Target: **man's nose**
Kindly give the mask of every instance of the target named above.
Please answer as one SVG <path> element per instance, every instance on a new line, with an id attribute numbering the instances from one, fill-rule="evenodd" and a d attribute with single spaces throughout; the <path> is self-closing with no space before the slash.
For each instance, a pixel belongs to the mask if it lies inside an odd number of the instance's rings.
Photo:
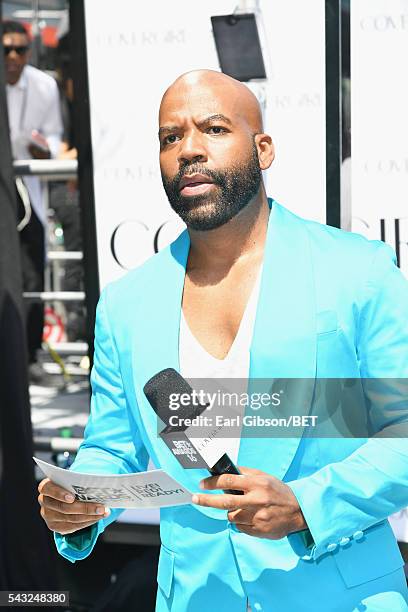
<path id="1" fill-rule="evenodd" d="M 185 134 L 182 140 L 178 156 L 178 162 L 182 164 L 187 162 L 190 163 L 194 161 L 200 162 L 207 161 L 207 153 L 205 148 L 200 134 L 192 133 L 188 134 Z"/>

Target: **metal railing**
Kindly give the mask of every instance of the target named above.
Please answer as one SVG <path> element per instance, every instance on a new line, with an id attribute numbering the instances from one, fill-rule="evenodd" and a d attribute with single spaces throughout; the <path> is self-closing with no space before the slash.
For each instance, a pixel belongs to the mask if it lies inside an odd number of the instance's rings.
<path id="1" fill-rule="evenodd" d="M 24 160 L 17 160 L 12 163 L 15 177 L 32 176 L 36 176 L 45 182 L 74 179 L 77 177 L 78 165 L 77 160 L 43 160 L 28 159 Z M 25 299 L 34 299 L 48 302 L 52 301 L 65 302 L 83 302 L 85 299 L 85 291 L 57 291 L 27 292 L 22 293 Z M 61 251 L 53 250 L 47 252 L 47 259 L 50 263 L 68 261 L 79 261 L 83 260 L 83 253 L 80 251 Z M 75 354 L 86 354 L 88 349 L 88 345 L 82 342 L 78 343 L 68 343 L 53 343 L 52 348 L 59 352 L 68 354 L 69 350 L 73 350 Z M 75 349 L 73 345 L 77 345 Z"/>
<path id="2" fill-rule="evenodd" d="M 41 436 L 34 436 L 33 441 L 35 451 L 43 451 L 62 452 L 66 451 L 69 452 L 76 453 L 79 447 L 83 440 L 83 438 L 65 437 L 61 437 L 53 436 L 55 437 Z"/>
<path id="3" fill-rule="evenodd" d="M 51 261 L 58 260 L 83 260 L 83 253 L 80 251 L 49 251 L 47 254 L 47 259 Z"/>
<path id="4" fill-rule="evenodd" d="M 24 298 L 31 299 L 38 299 L 42 301 L 50 301 L 54 300 L 63 301 L 83 301 L 85 298 L 85 292 L 81 291 L 46 291 L 42 292 L 24 292 L 23 294 Z"/>
<path id="5" fill-rule="evenodd" d="M 77 177 L 78 164 L 77 160 L 41 160 L 29 159 L 27 160 L 17 160 L 13 162 L 14 172 L 15 176 L 37 176 L 44 180 L 60 180 L 73 179 Z"/>

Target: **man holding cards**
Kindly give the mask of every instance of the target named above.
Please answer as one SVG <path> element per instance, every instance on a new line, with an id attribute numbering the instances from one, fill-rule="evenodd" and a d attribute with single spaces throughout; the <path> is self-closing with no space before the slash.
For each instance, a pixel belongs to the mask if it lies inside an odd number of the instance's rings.
<path id="1" fill-rule="evenodd" d="M 149 457 L 189 491 L 208 490 L 195 495 L 192 504 L 162 509 L 157 611 L 204 612 L 211 605 L 234 612 L 256 611 L 408 611 L 403 562 L 386 517 L 408 505 L 408 446 L 404 435 L 377 435 L 407 421 L 406 386 L 394 382 L 408 378 L 408 284 L 394 263 L 391 249 L 384 244 L 299 218 L 266 196 L 261 174 L 275 159 L 272 138 L 263 131 L 260 108 L 254 95 L 242 84 L 220 73 L 203 70 L 181 75 L 163 95 L 159 118 L 160 162 L 163 184 L 171 205 L 188 227 L 171 246 L 104 290 L 97 309 L 92 408 L 84 439 L 73 467 L 76 472 L 124 474 L 145 471 Z M 207 477 L 205 470 L 184 470 L 157 434 L 157 418 L 142 390 L 147 381 L 164 368 L 172 368 L 189 378 L 286 379 L 357 381 L 365 395 L 364 414 L 373 421 L 371 435 L 316 439 L 311 436 L 242 438 L 234 460 L 242 474 Z M 118 510 L 67 499 L 65 491 L 46 479 L 39 486 L 42 515 L 55 536 L 59 552 L 73 562 L 89 555 L 99 534 L 118 514 Z M 381 393 L 367 393 L 366 379 L 385 380 Z M 312 392 L 303 397 L 308 412 L 316 398 Z M 241 496 L 221 491 L 240 490 Z M 307 154 L 307 142 L 300 145 Z"/>

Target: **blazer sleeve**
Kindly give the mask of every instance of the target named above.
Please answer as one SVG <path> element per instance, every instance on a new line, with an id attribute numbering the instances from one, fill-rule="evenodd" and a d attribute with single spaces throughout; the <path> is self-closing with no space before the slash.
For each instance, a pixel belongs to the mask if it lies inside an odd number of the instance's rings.
<path id="1" fill-rule="evenodd" d="M 91 375 L 91 383 L 92 391 L 90 416 L 84 434 L 84 440 L 70 469 L 77 472 L 88 473 L 122 474 L 139 472 L 147 469 L 148 455 L 138 432 L 131 428 L 128 417 L 128 406 L 122 380 L 117 350 L 110 329 L 106 308 L 106 289 L 100 297 L 96 313 L 94 362 Z M 54 537 L 59 553 L 72 562 L 87 557 L 91 552 L 100 533 L 104 531 L 107 525 L 114 521 L 123 510 L 114 507 L 109 516 L 90 527 L 73 534 L 64 536 L 55 532 Z"/>
<path id="2" fill-rule="evenodd" d="M 408 283 L 396 265 L 393 250 L 383 243 L 377 242 L 369 276 L 366 280 L 360 305 L 357 344 L 356 349 L 368 411 L 374 430 L 373 436 L 344 460 L 327 465 L 310 476 L 288 483 L 298 500 L 313 538 L 314 545 L 310 554 L 314 559 L 331 550 L 344 538 L 361 537 L 364 530 L 380 522 L 408 505 Z"/>

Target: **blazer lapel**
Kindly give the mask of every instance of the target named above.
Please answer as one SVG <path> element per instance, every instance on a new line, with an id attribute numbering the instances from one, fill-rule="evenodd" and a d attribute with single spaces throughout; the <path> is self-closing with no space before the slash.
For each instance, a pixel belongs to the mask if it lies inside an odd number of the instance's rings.
<path id="1" fill-rule="evenodd" d="M 295 385 L 298 403 L 285 410 L 283 416 L 307 414 L 312 401 L 316 368 L 316 314 L 314 281 L 308 232 L 303 221 L 273 201 L 268 227 L 261 284 L 256 318 L 250 353 L 250 377 L 248 392 L 270 390 L 272 386 L 277 392 L 288 387 L 288 380 L 278 384 L 278 379 L 298 379 L 290 383 Z M 260 469 L 283 479 L 295 454 L 302 434 L 301 428 L 295 428 L 294 437 L 271 437 L 269 428 L 256 428 L 258 433 L 267 437 L 251 438 L 255 428 L 247 427 L 242 430 L 239 458 L 239 465 Z M 282 407 L 287 407 L 282 394 Z M 248 407 L 247 414 L 252 412 Z"/>
<path id="2" fill-rule="evenodd" d="M 152 260 L 152 267 L 146 270 L 146 295 L 139 305 L 135 324 L 133 348 L 133 378 L 136 397 L 142 423 L 147 435 L 144 441 L 150 456 L 158 469 L 161 466 L 172 476 L 185 487 L 193 492 L 198 490 L 198 482 L 209 475 L 206 469 L 184 469 L 159 436 L 157 418 L 143 391 L 144 384 L 154 375 L 163 369 L 171 367 L 179 372 L 179 331 L 181 308 L 186 266 L 190 244 L 188 232 L 184 231 L 171 246 L 159 254 L 164 259 L 159 263 Z M 205 508 L 207 514 L 218 516 L 217 511 Z"/>

